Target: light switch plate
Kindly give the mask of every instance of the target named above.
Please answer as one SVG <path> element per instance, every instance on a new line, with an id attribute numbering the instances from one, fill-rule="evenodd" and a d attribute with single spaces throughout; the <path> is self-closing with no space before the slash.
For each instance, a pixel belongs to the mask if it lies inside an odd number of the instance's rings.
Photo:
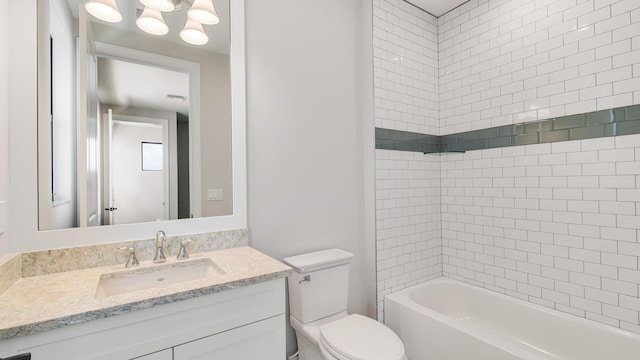
<path id="1" fill-rule="evenodd" d="M 207 200 L 210 201 L 222 201 L 223 199 L 223 189 L 208 189 L 207 192 Z"/>
<path id="2" fill-rule="evenodd" d="M 0 201 L 0 234 L 3 234 L 5 230 L 5 203 L 4 201 Z"/>

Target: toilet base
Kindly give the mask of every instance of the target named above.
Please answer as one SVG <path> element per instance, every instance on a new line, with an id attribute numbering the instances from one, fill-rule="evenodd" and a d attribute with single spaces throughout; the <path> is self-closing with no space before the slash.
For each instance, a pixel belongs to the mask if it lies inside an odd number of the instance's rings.
<path id="1" fill-rule="evenodd" d="M 320 351 L 319 344 L 313 342 L 305 336 L 296 331 L 297 342 L 298 346 L 298 360 L 325 360 L 330 359 L 323 356 Z"/>

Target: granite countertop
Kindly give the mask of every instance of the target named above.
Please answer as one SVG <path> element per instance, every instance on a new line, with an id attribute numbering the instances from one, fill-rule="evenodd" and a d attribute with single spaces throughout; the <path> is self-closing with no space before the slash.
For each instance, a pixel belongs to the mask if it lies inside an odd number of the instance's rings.
<path id="1" fill-rule="evenodd" d="M 0 340 L 31 334 L 152 307 L 280 278 L 290 275 L 291 271 L 289 267 L 262 253 L 247 246 L 190 254 L 190 259 L 181 261 L 167 257 L 167 262 L 163 264 L 154 264 L 149 260 L 141 262 L 140 266 L 133 268 L 125 268 L 123 264 L 106 266 L 20 278 L 0 295 Z M 95 297 L 99 280 L 102 274 L 136 271 L 142 272 L 153 267 L 195 261 L 206 262 L 206 258 L 212 260 L 216 275 L 189 281 L 99 298 Z"/>

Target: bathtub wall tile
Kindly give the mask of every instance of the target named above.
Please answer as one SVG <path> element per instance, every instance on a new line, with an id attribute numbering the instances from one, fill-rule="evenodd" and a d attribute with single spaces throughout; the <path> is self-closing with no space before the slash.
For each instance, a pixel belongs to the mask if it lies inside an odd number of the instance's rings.
<path id="1" fill-rule="evenodd" d="M 439 155 L 424 155 L 420 153 L 385 150 L 376 150 L 376 209 L 377 265 L 378 319 L 383 320 L 383 301 L 385 295 L 442 275 L 442 263 L 440 233 L 440 166 Z"/>
<path id="2" fill-rule="evenodd" d="M 610 108 L 638 104 L 640 97 L 638 39 L 640 24 L 629 21 L 640 9 L 640 1 L 627 1 L 625 9 L 616 10 L 618 1 L 554 1 L 524 0 L 488 1 L 473 1 L 438 18 L 440 135 L 598 111 Z M 587 118 L 580 116 L 566 121 L 567 129 L 581 123 L 591 127 L 545 134 L 556 138 L 585 139 L 614 132 L 618 135 L 627 134 L 639 125 L 631 122 L 615 127 L 609 126 L 610 112 Z M 532 139 L 526 135 L 515 136 L 516 144 L 523 145 Z M 567 9 L 559 9 L 557 3 L 562 3 Z"/>
<path id="3" fill-rule="evenodd" d="M 640 135 L 615 136 L 615 140 L 589 139 L 566 142 L 562 147 L 529 145 L 507 149 L 478 150 L 465 153 L 441 155 L 442 254 L 444 275 L 565 312 L 633 331 L 640 329 L 640 246 L 638 235 L 640 215 Z"/>
<path id="4" fill-rule="evenodd" d="M 373 0 L 373 22 L 375 127 L 435 135 L 439 135 L 438 59 L 437 18 L 420 10 L 403 0 Z"/>
<path id="5" fill-rule="evenodd" d="M 526 0 L 472 1 L 436 19 L 401 0 L 373 0 L 375 127 L 440 136 L 443 145 L 456 152 L 455 139 L 473 142 L 476 150 L 438 155 L 409 154 L 404 151 L 376 150 L 377 278 L 379 319 L 383 319 L 383 295 L 441 274 L 572 314 L 640 333 L 640 257 L 640 135 L 624 135 L 638 129 L 640 94 L 640 22 L 623 24 L 628 31 L 619 31 L 615 20 L 633 18 L 640 8 L 640 2 L 624 1 L 625 7 L 618 6 L 616 1 L 579 1 L 581 12 L 552 1 Z M 624 115 L 607 110 L 627 106 Z M 561 118 L 556 127 L 542 120 Z M 575 131 L 575 126 L 584 125 L 589 131 Z M 537 12 L 526 11 L 534 1 Z M 611 122 L 624 116 L 624 125 Z"/>

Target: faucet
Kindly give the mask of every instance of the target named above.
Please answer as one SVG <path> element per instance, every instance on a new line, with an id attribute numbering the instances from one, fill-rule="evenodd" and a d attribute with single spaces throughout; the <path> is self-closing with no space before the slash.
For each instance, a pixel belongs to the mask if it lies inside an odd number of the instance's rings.
<path id="1" fill-rule="evenodd" d="M 128 251 L 128 259 L 126 264 L 125 265 L 127 268 L 134 267 L 139 265 L 139 262 L 137 258 L 135 253 L 135 249 L 132 247 L 122 247 L 118 249 L 115 250 L 119 250 Z"/>
<path id="2" fill-rule="evenodd" d="M 166 237 L 165 232 L 161 230 L 157 232 L 156 237 L 155 252 L 155 256 L 153 260 L 153 263 L 162 263 L 166 261 L 166 256 L 165 258 L 163 247 L 164 241 Z"/>
<path id="3" fill-rule="evenodd" d="M 181 242 L 180 243 L 180 248 L 177 256 L 177 260 L 184 260 L 189 258 L 189 256 L 187 252 L 186 247 L 191 241 L 192 240 L 188 239 Z"/>

